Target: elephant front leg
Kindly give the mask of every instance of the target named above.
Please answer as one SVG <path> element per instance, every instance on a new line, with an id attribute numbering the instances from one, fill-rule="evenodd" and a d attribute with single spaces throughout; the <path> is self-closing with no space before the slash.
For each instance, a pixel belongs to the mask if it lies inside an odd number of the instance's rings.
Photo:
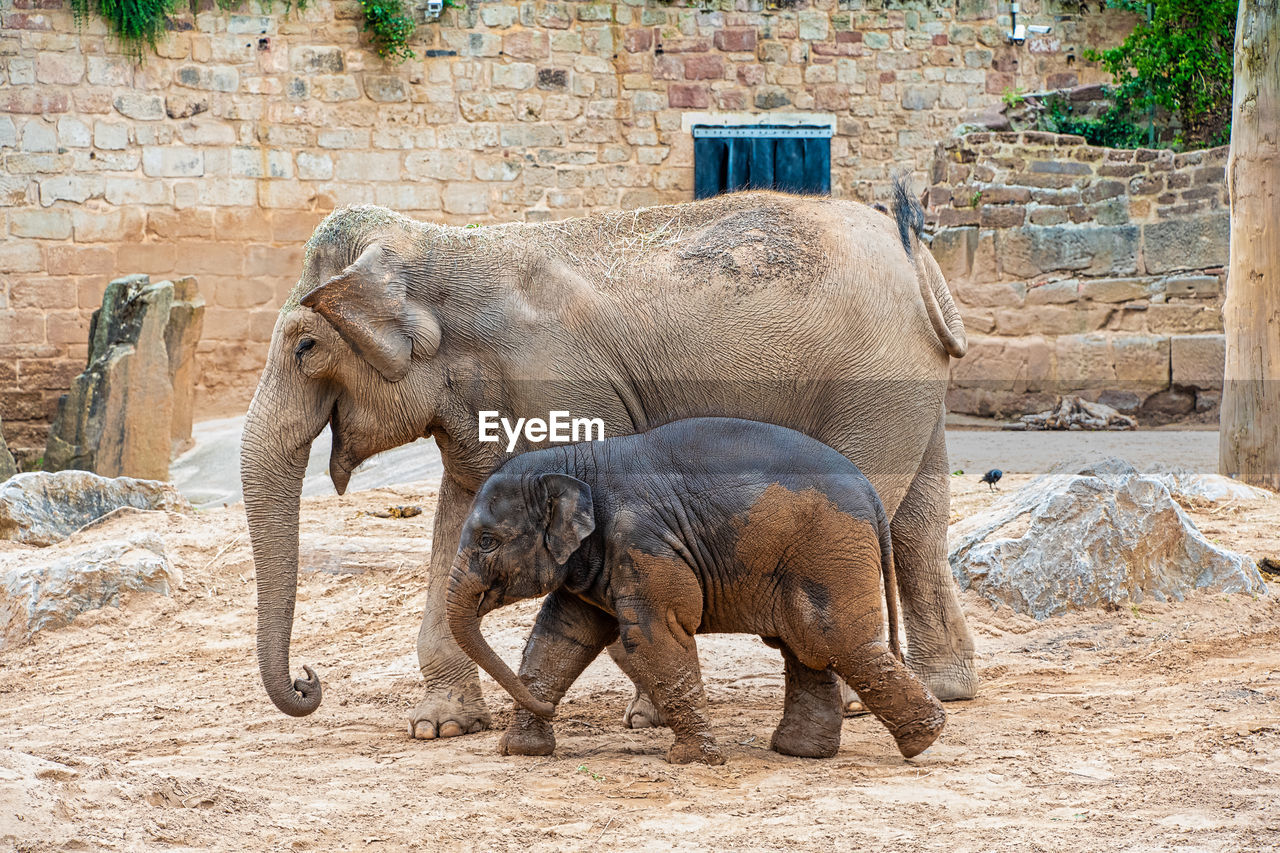
<path id="1" fill-rule="evenodd" d="M 706 712 L 707 703 L 693 635 L 682 632 L 677 636 L 678 627 L 662 620 L 653 619 L 641 624 L 629 624 L 622 627 L 622 642 L 628 661 L 628 674 L 633 675 L 641 689 L 654 699 L 675 736 L 667 756 L 669 762 L 675 764 L 701 762 L 712 765 L 724 764 L 725 759 L 711 734 Z"/>
<path id="2" fill-rule="evenodd" d="M 627 655 L 620 642 L 615 642 L 608 647 L 610 656 L 623 672 L 637 685 L 635 695 L 630 701 L 624 713 L 623 721 L 625 726 L 632 729 L 668 726 L 668 723 L 660 708 L 640 685 Z"/>
<path id="3" fill-rule="evenodd" d="M 519 674 L 535 697 L 557 705 L 569 687 L 583 671 L 618 634 L 617 621 L 610 615 L 570 594 L 557 590 L 545 599 L 524 652 Z M 506 755 L 550 755 L 556 744 L 551 722 L 535 715 L 517 704 L 512 722 L 499 742 L 499 753 Z"/>
<path id="4" fill-rule="evenodd" d="M 785 689 L 784 714 L 772 737 L 771 749 L 782 754 L 802 757 L 825 758 L 835 755 L 840 745 L 842 720 L 841 681 L 831 670 L 814 670 L 801 663 L 786 645 L 779 645 L 785 661 Z"/>
<path id="5" fill-rule="evenodd" d="M 482 731 L 490 726 L 491 718 L 482 694 L 476 665 L 457 645 L 448 627 L 445 615 L 445 604 L 451 565 L 458 548 L 461 530 L 474 495 L 446 476 L 442 482 L 434 526 L 427 599 L 417 640 L 417 651 L 420 669 L 425 682 L 425 696 L 411 715 L 409 722 L 409 736 L 420 739 L 455 736 Z"/>

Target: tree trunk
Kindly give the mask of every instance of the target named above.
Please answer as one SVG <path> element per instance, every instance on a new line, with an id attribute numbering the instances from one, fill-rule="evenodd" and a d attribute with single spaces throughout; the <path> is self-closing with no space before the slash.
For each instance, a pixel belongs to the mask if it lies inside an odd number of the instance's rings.
<path id="1" fill-rule="evenodd" d="M 1280 491 L 1280 9 L 1280 0 L 1241 0 L 1238 13 L 1234 65 L 1234 100 L 1228 175 L 1231 205 L 1230 262 L 1224 316 L 1226 358 L 1220 426 L 1220 471 L 1249 483 Z"/>

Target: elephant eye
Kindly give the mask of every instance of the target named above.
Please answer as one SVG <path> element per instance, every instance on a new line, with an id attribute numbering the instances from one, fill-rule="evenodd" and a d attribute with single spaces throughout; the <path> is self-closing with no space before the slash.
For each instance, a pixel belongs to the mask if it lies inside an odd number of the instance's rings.
<path id="1" fill-rule="evenodd" d="M 300 358 L 308 351 L 313 348 L 316 342 L 313 338 L 303 338 L 298 343 L 295 349 L 295 357 Z"/>
<path id="2" fill-rule="evenodd" d="M 495 537 L 488 533 L 483 533 L 478 537 L 477 544 L 480 549 L 487 552 L 495 550 L 500 544 L 499 540 Z"/>

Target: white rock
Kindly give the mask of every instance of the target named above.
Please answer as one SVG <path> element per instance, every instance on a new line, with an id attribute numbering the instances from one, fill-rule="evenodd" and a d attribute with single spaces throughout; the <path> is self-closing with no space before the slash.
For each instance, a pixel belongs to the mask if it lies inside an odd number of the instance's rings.
<path id="1" fill-rule="evenodd" d="M 961 588 L 971 588 L 992 602 L 1041 619 L 1071 609 L 1155 600 L 1181 600 L 1190 589 L 1203 588 L 1220 592 L 1266 592 L 1253 558 L 1218 547 L 1206 540 L 1174 500 L 1163 481 L 1139 473 L 1125 461 L 1112 458 L 1071 473 L 1043 475 L 987 511 L 955 524 L 950 531 L 949 563 Z"/>
<path id="2" fill-rule="evenodd" d="M 149 510 L 190 511 L 190 506 L 169 483 L 124 477 L 108 478 L 84 471 L 68 470 L 55 473 L 35 472 L 15 475 L 0 485 L 0 539 L 7 539 L 30 545 L 45 546 L 64 540 L 81 527 L 121 507 Z"/>
<path id="3" fill-rule="evenodd" d="M 181 582 L 181 572 L 168 561 L 160 536 L 150 533 L 139 533 L 125 540 L 110 541 L 49 561 L 49 551 L 17 551 L 0 556 L 0 647 L 28 639 L 38 631 L 67 625 L 80 613 L 109 606 L 119 606 L 121 593 L 128 591 L 152 592 L 166 595 Z"/>

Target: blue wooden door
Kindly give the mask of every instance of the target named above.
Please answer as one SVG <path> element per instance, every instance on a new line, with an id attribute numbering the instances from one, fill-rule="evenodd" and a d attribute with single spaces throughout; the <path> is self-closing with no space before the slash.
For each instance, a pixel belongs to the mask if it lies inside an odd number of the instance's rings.
<path id="1" fill-rule="evenodd" d="M 695 179 L 695 198 L 702 199 L 722 193 L 751 189 L 768 189 L 792 193 L 825 195 L 830 193 L 830 128 L 784 127 L 760 125 L 740 127 L 694 127 Z"/>

